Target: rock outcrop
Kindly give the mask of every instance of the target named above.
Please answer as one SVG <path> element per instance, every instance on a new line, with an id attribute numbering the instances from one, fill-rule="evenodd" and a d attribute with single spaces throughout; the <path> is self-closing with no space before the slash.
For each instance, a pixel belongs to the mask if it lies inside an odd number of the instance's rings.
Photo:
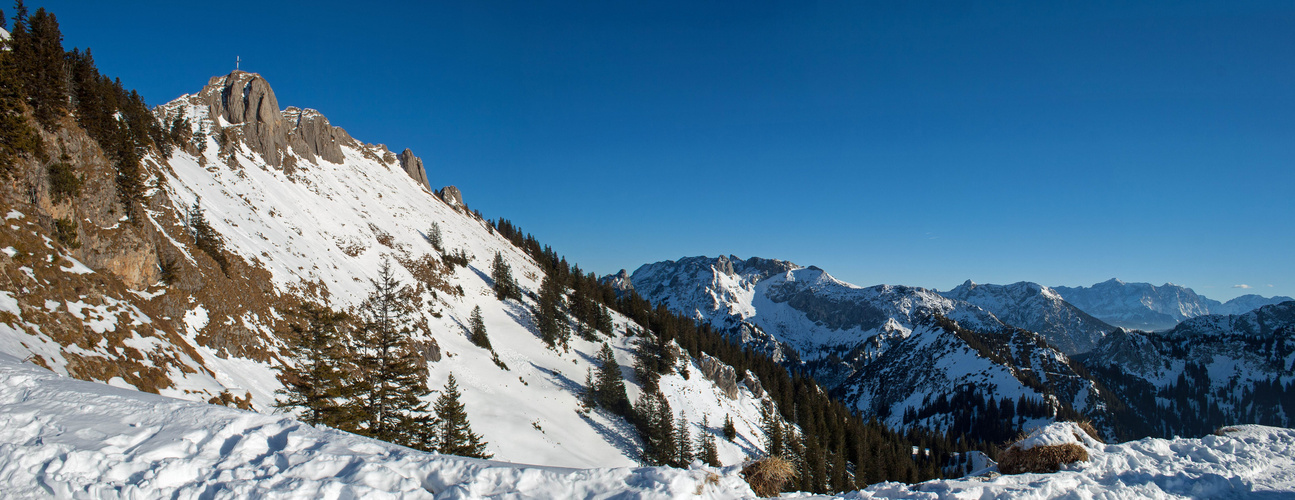
<path id="1" fill-rule="evenodd" d="M 705 378 L 712 381 L 723 393 L 731 399 L 737 399 L 739 395 L 739 388 L 736 376 L 736 372 L 734 368 L 703 352 L 698 362 L 700 370 Z"/>
<path id="2" fill-rule="evenodd" d="M 463 202 L 462 195 L 459 189 L 454 186 L 447 186 L 435 192 L 447 205 L 454 207 L 466 206 Z"/>
<path id="3" fill-rule="evenodd" d="M 274 93 L 268 83 L 259 74 L 235 71 L 227 75 L 212 78 L 203 93 L 209 106 L 211 118 L 222 125 L 243 125 L 242 130 L 246 144 L 254 151 L 262 155 L 268 164 L 278 168 L 282 164 L 281 151 L 288 144 L 286 127 Z"/>
<path id="4" fill-rule="evenodd" d="M 413 179 L 419 182 L 421 185 L 430 189 L 430 186 L 422 160 L 418 157 L 414 155 L 410 149 L 407 148 L 398 155 L 400 165 L 405 172 Z"/>
<path id="5" fill-rule="evenodd" d="M 312 109 L 301 110 L 294 107 L 290 107 L 282 113 L 284 117 L 292 126 L 289 135 L 288 143 L 297 154 L 313 162 L 318 158 L 333 163 L 342 163 L 344 159 L 340 145 L 354 145 L 354 141 L 342 128 L 331 126 L 326 117 Z"/>

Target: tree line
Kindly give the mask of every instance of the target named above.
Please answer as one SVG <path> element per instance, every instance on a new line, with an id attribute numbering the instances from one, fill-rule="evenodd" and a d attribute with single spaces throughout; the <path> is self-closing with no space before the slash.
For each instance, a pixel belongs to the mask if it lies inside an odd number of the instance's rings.
<path id="1" fill-rule="evenodd" d="M 820 493 L 847 491 L 880 481 L 918 482 L 954 473 L 945 467 L 956 456 L 964 457 L 967 450 L 981 450 L 992 453 L 996 447 L 973 437 L 916 429 L 902 434 L 862 415 L 828 393 L 805 373 L 784 366 L 708 325 L 649 302 L 632 290 L 620 295 L 609 283 L 601 283 L 593 273 L 585 273 L 509 220 L 488 221 L 490 227 L 537 262 L 546 274 L 540 297 L 548 296 L 557 309 L 568 312 L 576 324 L 591 324 L 572 307 L 563 310 L 562 304 L 590 303 L 583 310 L 611 309 L 635 322 L 635 375 L 644 392 L 627 410 L 622 402 L 605 403 L 612 412 L 626 417 L 638 430 L 644 441 L 643 460 L 647 464 L 684 466 L 704 444 L 684 437 L 679 422 L 655 384 L 660 376 L 677 370 L 676 358 L 685 354 L 695 358 L 704 353 L 734 367 L 739 374 L 749 371 L 760 380 L 771 401 L 764 420 L 765 448 L 772 454 L 788 456 L 801 472 L 787 488 Z M 496 288 L 497 297 L 520 297 L 511 291 L 516 283 L 504 276 L 504 291 Z M 601 383 L 601 376 L 591 376 L 588 384 L 595 395 L 612 384 Z M 497 286 L 502 276 L 494 276 Z"/>

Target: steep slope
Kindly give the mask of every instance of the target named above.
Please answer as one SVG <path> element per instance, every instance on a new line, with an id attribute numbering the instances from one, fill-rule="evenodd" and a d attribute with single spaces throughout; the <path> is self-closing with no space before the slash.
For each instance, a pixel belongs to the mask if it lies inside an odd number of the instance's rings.
<path id="1" fill-rule="evenodd" d="M 67 379 L 0 353 L 0 489 L 10 498 L 463 498 L 578 498 L 632 495 L 636 498 L 740 498 L 753 496 L 736 469 L 610 468 L 578 470 L 477 460 L 417 451 L 325 428 L 315 428 L 288 418 L 199 404 Z"/>
<path id="2" fill-rule="evenodd" d="M 1089 314 L 1112 325 L 1133 329 L 1157 331 L 1169 329 L 1186 319 L 1209 314 L 1240 314 L 1262 306 L 1293 300 L 1288 297 L 1278 297 L 1266 298 L 1255 295 L 1241 296 L 1224 303 L 1199 295 L 1191 289 L 1168 283 L 1159 287 L 1146 283 L 1127 283 L 1114 278 L 1088 287 L 1051 287 L 1068 302 Z"/>
<path id="3" fill-rule="evenodd" d="M 1037 401 L 1046 406 L 1064 406 L 1094 413 L 1099 420 L 1104 407 L 1095 388 L 1069 367 L 1068 358 L 1037 335 L 1008 327 L 984 309 L 919 288 L 884 285 L 862 288 L 839 281 L 821 269 L 761 258 L 692 257 L 643 265 L 631 277 L 634 290 L 649 300 L 709 323 L 752 346 L 773 351 L 785 362 L 807 370 L 821 383 L 839 393 L 867 415 L 880 416 L 892 425 L 920 424 L 952 430 L 956 414 L 965 409 L 932 409 L 961 394 L 983 400 Z M 984 429 L 1020 426 L 1024 421 L 981 423 Z"/>
<path id="4" fill-rule="evenodd" d="M 1048 287 L 1028 282 L 1020 282 L 1009 285 L 978 284 L 968 281 L 941 295 L 973 304 L 990 312 L 1005 323 L 1041 334 L 1054 346 L 1068 354 L 1075 354 L 1090 351 L 1103 336 L 1115 328 L 1084 312 L 1062 299 L 1060 295 Z"/>
<path id="5" fill-rule="evenodd" d="M 611 344 L 622 368 L 632 364 L 626 318 L 612 314 L 612 334 L 595 342 L 573 337 L 569 351 L 548 349 L 538 336 L 532 312 L 543 269 L 464 205 L 457 188 L 431 192 L 421 162 L 408 151 L 398 156 L 383 146 L 360 143 L 313 110 L 279 109 L 272 89 L 259 75 L 236 71 L 155 110 L 158 120 L 183 139 L 170 153 L 150 149 L 142 165 L 150 182 L 137 218 L 124 217 L 113 188 L 114 173 L 94 142 L 69 119 L 45 143 L 69 153 L 69 162 L 87 177 L 86 189 L 70 200 L 58 201 L 50 194 L 46 165 L 34 159 L 24 166 L 31 190 L 8 184 L 0 206 L 8 229 L 0 238 L 0 351 L 41 364 L 56 372 L 189 400 L 222 402 L 271 413 L 280 384 L 275 371 L 286 363 L 279 335 L 293 306 L 307 301 L 347 310 L 365 298 L 382 262 L 391 260 L 397 279 L 416 288 L 423 327 L 414 339 L 428 362 L 428 387 L 440 388 L 451 373 L 458 379 L 474 430 L 482 434 L 496 458 L 558 466 L 612 466 L 638 463 L 637 433 L 622 419 L 600 411 L 578 413 L 583 380 L 603 340 Z M 759 401 L 748 389 L 724 390 L 705 378 L 667 375 L 661 382 L 672 407 L 682 410 L 693 433 L 719 431 L 700 428 L 703 416 L 716 424 L 731 415 L 741 437 L 734 442 L 718 439 L 721 460 L 731 464 L 759 451 Z M 490 261 L 501 254 L 526 294 L 522 301 L 498 301 L 491 290 Z M 502 365 L 496 365 L 492 353 L 469 342 L 465 324 L 478 305 Z M 198 244 L 190 224 L 200 212 L 220 241 L 216 249 Z M 78 222 L 79 249 L 51 236 L 60 217 Z M 434 223 L 441 231 L 440 250 L 428 238 Z M 631 401 L 640 390 L 630 379 Z"/>
<path id="6" fill-rule="evenodd" d="M 1122 420 L 1141 434 L 1166 436 L 1200 434 L 1221 426 L 1248 423 L 1289 426 L 1295 421 L 1295 301 L 1263 307 L 1240 315 L 1210 315 L 1189 319 L 1169 331 L 1152 333 L 1118 330 L 1101 341 L 1096 349 L 1084 357 L 1085 363 L 1130 405 Z"/>

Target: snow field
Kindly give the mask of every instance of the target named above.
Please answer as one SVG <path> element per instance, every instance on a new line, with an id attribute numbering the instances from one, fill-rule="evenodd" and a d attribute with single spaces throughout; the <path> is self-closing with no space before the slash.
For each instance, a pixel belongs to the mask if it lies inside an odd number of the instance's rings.
<path id="1" fill-rule="evenodd" d="M 0 489 L 9 498 L 47 497 L 66 498 L 539 498 L 726 498 L 750 497 L 750 491 L 733 469 L 610 468 L 583 470 L 518 465 L 425 453 L 329 429 L 311 427 L 297 420 L 184 401 L 68 379 L 0 354 Z"/>

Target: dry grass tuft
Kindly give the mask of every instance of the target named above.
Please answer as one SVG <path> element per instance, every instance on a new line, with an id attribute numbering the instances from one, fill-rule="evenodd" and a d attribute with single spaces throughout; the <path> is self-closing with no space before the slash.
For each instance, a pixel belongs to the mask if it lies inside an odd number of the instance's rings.
<path id="1" fill-rule="evenodd" d="M 1001 454 L 998 465 L 1000 473 L 1007 474 L 1036 473 L 1048 473 L 1057 472 L 1061 465 L 1090 459 L 1088 453 L 1083 447 L 1073 443 L 1067 443 L 1062 445 L 1038 446 L 1025 450 L 1015 446 L 1010 447 Z"/>
<path id="2" fill-rule="evenodd" d="M 1082 420 L 1074 422 L 1078 425 L 1078 427 L 1091 437 L 1098 442 L 1105 443 L 1104 439 L 1102 439 L 1090 420 Z"/>
<path id="3" fill-rule="evenodd" d="M 761 497 L 773 497 L 779 495 L 783 487 L 796 473 L 790 461 L 780 457 L 767 457 L 750 463 L 743 468 L 742 475 L 755 493 Z"/>

